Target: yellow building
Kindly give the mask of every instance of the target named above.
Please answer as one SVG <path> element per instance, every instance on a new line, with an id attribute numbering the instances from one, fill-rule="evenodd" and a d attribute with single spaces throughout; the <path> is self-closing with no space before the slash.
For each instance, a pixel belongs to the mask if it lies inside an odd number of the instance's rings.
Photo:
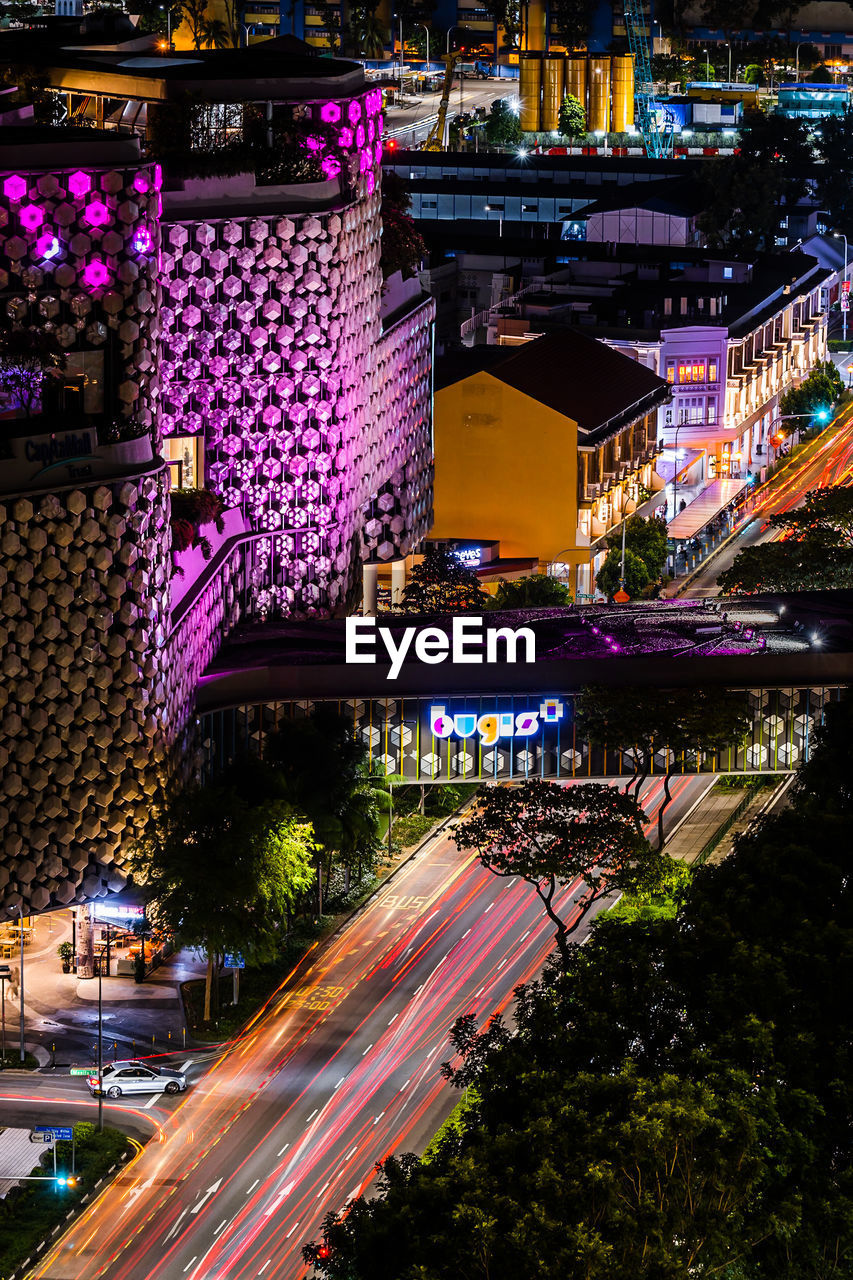
<path id="1" fill-rule="evenodd" d="M 477 347 L 454 353 L 436 363 L 434 414 L 435 450 L 435 516 L 432 539 L 498 539 L 503 557 L 536 557 L 541 571 L 551 569 L 566 577 L 575 594 L 588 595 L 605 553 L 604 538 L 630 513 L 650 514 L 663 498 L 663 482 L 655 470 L 657 408 L 670 398 L 668 384 L 638 362 L 577 331 L 563 330 L 511 347 Z"/>

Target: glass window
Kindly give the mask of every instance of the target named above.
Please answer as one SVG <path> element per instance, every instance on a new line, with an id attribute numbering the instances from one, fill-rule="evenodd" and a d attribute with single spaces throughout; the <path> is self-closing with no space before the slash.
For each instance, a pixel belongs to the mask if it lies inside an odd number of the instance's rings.
<path id="1" fill-rule="evenodd" d="M 718 374 L 717 361 L 712 359 L 708 364 L 708 382 L 716 382 L 718 378 Z"/>
<path id="2" fill-rule="evenodd" d="M 163 440 L 163 457 L 170 464 L 171 488 L 203 488 L 202 438 L 190 436 L 173 436 Z"/>

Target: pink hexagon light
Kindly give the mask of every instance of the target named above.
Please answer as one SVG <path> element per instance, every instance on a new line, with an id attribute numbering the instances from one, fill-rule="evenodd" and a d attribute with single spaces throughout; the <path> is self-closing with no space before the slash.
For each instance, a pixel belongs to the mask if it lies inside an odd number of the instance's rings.
<path id="1" fill-rule="evenodd" d="M 322 105 L 320 112 L 321 120 L 325 123 L 337 123 L 341 118 L 341 108 L 336 102 L 327 102 Z"/>
<path id="2" fill-rule="evenodd" d="M 93 227 L 100 227 L 106 225 L 110 219 L 110 212 L 106 204 L 99 199 L 95 199 L 87 205 L 83 215 L 86 222 Z"/>
<path id="3" fill-rule="evenodd" d="M 94 259 L 87 264 L 84 273 L 84 279 L 87 285 L 93 288 L 103 288 L 110 282 L 110 274 L 108 269 L 104 263 L 98 259 Z"/>
<path id="4" fill-rule="evenodd" d="M 92 182 L 90 175 L 78 170 L 69 175 L 68 182 L 68 192 L 76 198 L 81 198 L 87 194 L 91 190 Z"/>
<path id="5" fill-rule="evenodd" d="M 3 187 L 4 193 L 8 199 L 16 203 L 21 201 L 25 196 L 27 192 L 27 184 L 24 178 L 19 175 L 12 175 L 4 180 Z"/>
<path id="6" fill-rule="evenodd" d="M 49 231 L 45 231 L 38 238 L 35 245 L 35 250 L 39 257 L 46 260 L 50 260 L 57 256 L 60 250 L 60 243 L 57 237 Z"/>
<path id="7" fill-rule="evenodd" d="M 34 232 L 41 226 L 44 220 L 44 212 L 38 205 L 22 205 L 19 210 L 18 216 L 21 224 L 27 231 Z"/>

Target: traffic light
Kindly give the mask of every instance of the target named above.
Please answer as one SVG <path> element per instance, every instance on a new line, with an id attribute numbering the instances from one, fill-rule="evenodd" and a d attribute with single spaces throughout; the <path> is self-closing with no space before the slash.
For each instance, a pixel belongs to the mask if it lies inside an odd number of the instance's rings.
<path id="1" fill-rule="evenodd" d="M 389 138 L 386 145 L 388 151 L 396 151 L 398 144 L 396 138 Z"/>
<path id="2" fill-rule="evenodd" d="M 330 1250 L 327 1245 L 323 1244 L 318 1247 L 317 1252 L 317 1259 L 321 1261 L 326 1260 L 330 1257 Z"/>
<path id="3" fill-rule="evenodd" d="M 77 1175 L 69 1174 L 58 1174 L 56 1178 L 57 1187 L 66 1187 L 73 1188 L 77 1186 L 79 1182 L 79 1178 Z"/>

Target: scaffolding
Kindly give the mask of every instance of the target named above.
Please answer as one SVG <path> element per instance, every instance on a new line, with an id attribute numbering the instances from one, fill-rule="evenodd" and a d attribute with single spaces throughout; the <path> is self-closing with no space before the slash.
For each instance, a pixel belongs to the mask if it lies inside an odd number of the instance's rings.
<path id="1" fill-rule="evenodd" d="M 634 60 L 635 90 L 635 119 L 643 138 L 646 154 L 654 158 L 666 158 L 672 155 L 673 141 L 673 127 L 671 123 L 663 124 L 661 108 L 657 102 L 652 74 L 649 43 L 642 0 L 624 0 L 624 15 L 630 50 Z"/>

